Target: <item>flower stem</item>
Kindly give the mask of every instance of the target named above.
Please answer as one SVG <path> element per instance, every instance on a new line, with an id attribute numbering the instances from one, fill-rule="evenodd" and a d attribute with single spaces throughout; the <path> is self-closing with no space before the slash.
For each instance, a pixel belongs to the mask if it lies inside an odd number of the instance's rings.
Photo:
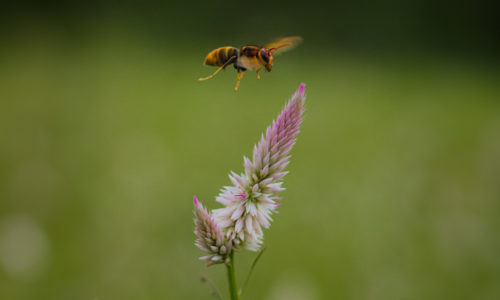
<path id="1" fill-rule="evenodd" d="M 229 288 L 230 292 L 231 300 L 239 300 L 238 290 L 237 287 L 235 275 L 234 261 L 233 257 L 233 253 L 232 251 L 229 257 L 230 258 L 230 262 L 226 264 L 228 277 Z"/>

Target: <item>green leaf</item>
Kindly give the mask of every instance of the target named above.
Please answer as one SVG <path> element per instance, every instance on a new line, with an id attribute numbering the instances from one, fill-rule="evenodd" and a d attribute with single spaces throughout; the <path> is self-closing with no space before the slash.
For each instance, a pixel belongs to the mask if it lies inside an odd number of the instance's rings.
<path id="1" fill-rule="evenodd" d="M 213 283 L 206 275 L 202 275 L 201 277 L 201 281 L 204 282 L 206 282 L 209 286 L 211 291 L 211 295 L 215 297 L 214 298 L 218 300 L 222 300 L 222 298 L 216 287 Z"/>
<path id="2" fill-rule="evenodd" d="M 248 282 L 255 267 L 260 258 L 267 248 L 267 246 L 264 246 L 259 252 L 255 258 L 251 266 L 248 274 L 247 277 L 239 291 L 239 294 L 241 298 L 241 295 Z"/>

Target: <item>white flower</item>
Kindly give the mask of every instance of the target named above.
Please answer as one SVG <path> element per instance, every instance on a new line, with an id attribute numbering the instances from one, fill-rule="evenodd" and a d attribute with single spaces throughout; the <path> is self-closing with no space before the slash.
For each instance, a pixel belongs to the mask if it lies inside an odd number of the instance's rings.
<path id="1" fill-rule="evenodd" d="M 208 265 L 213 265 L 211 264 L 228 262 L 230 254 L 232 250 L 232 241 L 230 240 L 224 235 L 219 226 L 212 217 L 195 196 L 193 200 L 194 204 L 195 224 L 195 230 L 194 232 L 198 238 L 197 239 L 195 245 L 205 252 L 209 253 L 209 255 L 200 258 L 200 259 L 209 261 Z"/>
<path id="2" fill-rule="evenodd" d="M 271 214 L 275 212 L 280 203 L 281 198 L 275 195 L 284 190 L 281 179 L 289 172 L 283 171 L 289 163 L 290 157 L 289 153 L 295 142 L 295 138 L 299 131 L 299 127 L 302 121 L 302 115 L 304 110 L 305 94 L 305 85 L 302 84 L 297 91 L 291 98 L 277 118 L 262 136 L 260 141 L 254 147 L 252 160 L 244 157 L 245 172 L 239 175 L 233 172 L 229 175 L 232 185 L 224 187 L 216 200 L 226 207 L 214 210 L 213 214 L 217 223 L 229 239 L 236 245 L 240 245 L 250 250 L 257 251 L 260 247 L 263 237 L 262 227 L 268 228 L 272 219 Z"/>

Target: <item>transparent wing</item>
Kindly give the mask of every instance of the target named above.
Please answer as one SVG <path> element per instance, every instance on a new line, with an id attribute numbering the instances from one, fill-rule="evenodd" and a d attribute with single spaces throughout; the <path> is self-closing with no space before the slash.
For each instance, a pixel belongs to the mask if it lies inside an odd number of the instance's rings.
<path id="1" fill-rule="evenodd" d="M 285 37 L 277 39 L 263 46 L 264 47 L 269 49 L 272 50 L 273 55 L 280 54 L 293 49 L 303 41 L 303 38 L 299 36 L 291 36 L 289 37 Z"/>

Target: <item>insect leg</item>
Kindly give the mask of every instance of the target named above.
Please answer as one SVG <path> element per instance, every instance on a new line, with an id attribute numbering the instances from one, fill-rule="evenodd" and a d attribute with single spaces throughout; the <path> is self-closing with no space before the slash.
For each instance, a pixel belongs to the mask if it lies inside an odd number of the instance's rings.
<path id="1" fill-rule="evenodd" d="M 260 80 L 260 77 L 259 73 L 260 69 L 259 68 L 256 72 L 257 79 Z"/>
<path id="2" fill-rule="evenodd" d="M 239 87 L 240 81 L 244 76 L 245 72 L 246 71 L 241 71 L 241 76 L 238 69 L 237 79 L 236 88 L 235 86 L 235 91 L 237 91 Z"/>
<path id="3" fill-rule="evenodd" d="M 237 69 L 237 81 L 236 86 L 234 90 L 237 91 L 240 83 L 240 71 L 241 70 Z"/>
<path id="4" fill-rule="evenodd" d="M 203 78 L 199 78 L 198 80 L 199 82 L 213 78 L 216 75 L 228 65 L 236 58 L 236 56 L 232 56 L 230 59 L 219 68 L 211 75 Z"/>

